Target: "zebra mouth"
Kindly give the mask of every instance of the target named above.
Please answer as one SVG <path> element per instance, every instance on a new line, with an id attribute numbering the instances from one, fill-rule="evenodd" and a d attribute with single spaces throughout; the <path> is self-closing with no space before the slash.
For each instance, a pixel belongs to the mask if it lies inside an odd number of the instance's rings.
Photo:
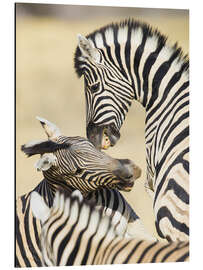
<path id="1" fill-rule="evenodd" d="M 105 130 L 104 128 L 103 133 L 101 145 L 101 147 L 103 150 L 107 150 L 111 145 L 112 147 L 111 142 L 107 134 L 106 128 Z"/>
<path id="2" fill-rule="evenodd" d="M 120 137 L 120 133 L 119 131 L 115 126 L 115 124 L 101 125 L 102 126 L 92 123 L 94 122 L 90 122 L 87 127 L 86 133 L 87 131 L 87 137 L 92 144 L 99 150 L 103 149 L 105 150 L 109 148 L 111 145 L 111 147 L 114 146 Z"/>
<path id="3" fill-rule="evenodd" d="M 116 184 L 115 188 L 116 188 L 121 191 L 130 192 L 132 189 L 134 185 L 134 182 L 120 182 Z"/>

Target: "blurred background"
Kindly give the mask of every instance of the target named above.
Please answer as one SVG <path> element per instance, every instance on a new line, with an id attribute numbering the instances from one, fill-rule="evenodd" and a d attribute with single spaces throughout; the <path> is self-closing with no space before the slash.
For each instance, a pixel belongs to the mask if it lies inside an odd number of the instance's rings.
<path id="1" fill-rule="evenodd" d="M 58 125 L 64 135 L 71 136 L 77 135 L 86 137 L 85 128 L 85 100 L 82 79 L 78 79 L 74 69 L 73 57 L 77 44 L 77 33 L 85 35 L 111 22 L 117 22 L 128 17 L 147 22 L 168 36 L 172 44 L 177 41 L 185 53 L 188 53 L 189 25 L 189 14 L 188 10 L 107 7 L 42 4 L 27 4 L 17 3 L 16 8 L 16 197 L 32 190 L 43 178 L 42 174 L 35 170 L 34 165 L 38 158 L 34 156 L 28 159 L 20 150 L 21 145 L 32 140 L 45 139 L 46 135 L 35 117 L 40 115 Z M 146 175 L 144 129 L 145 113 L 140 104 L 134 102 L 121 130 L 121 138 L 115 147 L 108 150 L 108 154 L 118 158 L 129 158 L 142 168 L 142 177 L 138 179 L 130 193 L 122 193 L 142 220 L 148 231 L 157 236 L 155 230 L 152 203 L 144 188 L 144 183 Z"/>

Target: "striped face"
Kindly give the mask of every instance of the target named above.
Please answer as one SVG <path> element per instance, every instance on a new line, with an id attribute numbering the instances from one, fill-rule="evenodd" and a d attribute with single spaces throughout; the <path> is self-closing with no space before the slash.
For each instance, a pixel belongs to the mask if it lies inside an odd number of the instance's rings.
<path id="1" fill-rule="evenodd" d="M 50 168 L 43 170 L 44 177 L 49 180 L 56 183 L 59 181 L 66 183 L 74 189 L 79 189 L 84 194 L 102 187 L 116 188 L 125 191 L 130 191 L 134 184 L 134 180 L 140 176 L 141 172 L 140 168 L 131 161 L 127 159 L 115 159 L 96 149 L 87 139 L 80 137 L 73 137 L 59 136 L 55 142 L 56 146 L 54 146 L 52 153 L 55 157 L 54 163 Z"/>
<path id="2" fill-rule="evenodd" d="M 120 190 L 129 191 L 132 189 L 134 182 L 141 174 L 141 169 L 128 159 L 115 159 L 96 149 L 92 143 L 86 139 L 78 136 L 76 137 L 72 137 L 62 136 L 58 127 L 44 118 L 38 117 L 38 118 L 48 137 L 48 140 L 42 141 L 29 142 L 21 147 L 21 150 L 29 157 L 33 155 L 40 154 L 41 156 L 35 165 L 38 171 L 42 171 L 45 177 L 52 185 L 57 186 L 58 184 L 67 185 L 71 188 L 80 190 L 84 194 L 102 187 L 116 188 Z"/>
<path id="3" fill-rule="evenodd" d="M 86 118 L 87 136 L 90 141 L 94 144 L 96 148 L 100 149 L 101 148 L 106 149 L 110 146 L 114 146 L 120 137 L 120 133 L 119 131 L 124 121 L 127 112 L 131 104 L 132 95 L 125 95 L 122 86 L 126 89 L 130 87 L 125 81 L 119 71 L 116 72 L 110 69 L 107 64 L 96 67 L 92 67 L 91 72 L 85 73 L 84 78 L 84 82 L 86 102 Z"/>
<path id="4" fill-rule="evenodd" d="M 80 55 L 76 56 L 79 62 L 77 63 L 82 71 L 82 75 L 84 76 L 84 83 L 86 102 L 86 116 L 87 138 L 93 143 L 96 148 L 101 149 L 101 148 L 106 149 L 111 146 L 114 146 L 117 141 L 120 137 L 120 129 L 134 97 L 134 91 L 128 75 L 121 67 L 123 59 L 118 57 L 118 53 L 113 46 L 104 47 L 103 40 L 100 33 L 91 38 L 86 39 L 85 37 L 79 36 L 79 41 Z M 113 36 L 113 32 L 109 31 L 106 35 L 110 41 Z"/>

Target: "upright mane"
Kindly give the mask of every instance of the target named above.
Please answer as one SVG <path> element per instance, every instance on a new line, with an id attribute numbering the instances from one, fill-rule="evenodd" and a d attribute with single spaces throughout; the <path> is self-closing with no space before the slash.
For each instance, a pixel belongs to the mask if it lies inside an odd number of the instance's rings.
<path id="1" fill-rule="evenodd" d="M 137 30 L 141 30 L 142 34 L 142 39 L 145 40 L 148 38 L 154 38 L 154 40 L 157 40 L 157 47 L 164 47 L 165 45 L 170 48 L 171 54 L 176 53 L 178 61 L 185 66 L 185 70 L 188 70 L 189 64 L 188 55 L 183 54 L 182 48 L 178 46 L 178 42 L 171 46 L 171 45 L 166 43 L 168 38 L 168 37 L 160 33 L 158 29 L 151 27 L 149 24 L 132 19 L 127 19 L 118 23 L 111 23 L 91 33 L 86 36 L 87 39 L 92 41 L 95 47 L 100 49 L 104 48 L 108 48 L 111 44 L 119 47 L 118 34 L 118 30 L 123 29 L 123 33 L 127 34 L 130 38 L 131 33 Z M 83 75 L 83 69 L 81 66 L 85 63 L 81 59 L 81 52 L 78 45 L 75 52 L 74 60 L 74 64 L 77 75 L 80 77 Z M 130 44 L 130 39 L 128 41 Z M 108 45 L 107 42 L 107 38 L 108 40 Z"/>

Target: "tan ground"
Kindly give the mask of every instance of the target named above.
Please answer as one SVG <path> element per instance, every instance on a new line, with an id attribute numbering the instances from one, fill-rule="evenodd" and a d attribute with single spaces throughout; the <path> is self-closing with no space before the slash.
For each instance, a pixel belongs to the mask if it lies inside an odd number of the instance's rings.
<path id="1" fill-rule="evenodd" d="M 101 17 L 97 20 L 93 19 L 79 21 L 73 20 L 64 21 L 51 18 L 31 18 L 27 17 L 17 18 L 16 31 L 16 195 L 19 196 L 33 189 L 39 182 L 42 178 L 41 173 L 36 172 L 33 166 L 37 157 L 27 159 L 20 149 L 21 145 L 31 140 L 46 138 L 42 129 L 35 116 L 39 115 L 55 123 L 60 127 L 64 134 L 69 136 L 76 135 L 85 136 L 85 108 L 83 88 L 83 79 L 79 80 L 75 73 L 73 65 L 73 56 L 77 43 L 77 32 L 85 35 L 94 30 L 110 22 L 119 20 L 127 17 L 122 15 L 119 17 Z M 143 221 L 148 230 L 156 235 L 154 225 L 154 220 L 152 206 L 150 199 L 144 190 L 143 185 L 145 178 L 145 157 L 144 134 L 144 110 L 139 104 L 134 103 L 122 128 L 121 133 L 122 137 L 116 147 L 108 150 L 108 153 L 117 158 L 130 158 L 141 167 L 143 172 L 141 178 L 139 179 L 130 193 L 123 193 Z M 160 16 L 152 16 L 148 13 L 145 15 L 135 17 L 147 22 L 158 28 L 164 33 L 169 36 L 172 42 L 178 41 L 186 53 L 188 52 L 188 18 L 187 14 L 178 17 L 172 16 L 167 17 L 160 13 Z"/>

